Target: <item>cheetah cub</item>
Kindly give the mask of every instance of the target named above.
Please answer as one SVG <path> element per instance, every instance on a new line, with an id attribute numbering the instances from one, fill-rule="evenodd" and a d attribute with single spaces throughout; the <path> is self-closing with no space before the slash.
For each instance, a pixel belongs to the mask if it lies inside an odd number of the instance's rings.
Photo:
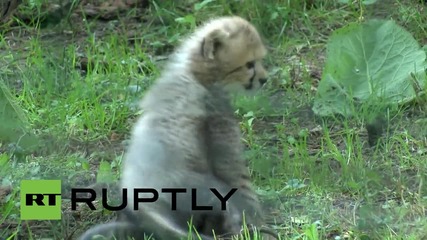
<path id="1" fill-rule="evenodd" d="M 235 92 L 254 92 L 267 82 L 267 73 L 261 63 L 267 52 L 255 27 L 247 21 L 237 16 L 215 18 L 197 29 L 174 53 L 160 76 L 143 98 L 141 105 L 143 112 L 133 129 L 131 141 L 124 160 L 121 187 L 128 189 L 128 207 L 123 214 L 126 219 L 113 223 L 100 225 L 88 231 L 81 239 L 88 239 L 97 234 L 107 236 L 116 235 L 120 240 L 129 235 L 141 240 L 145 234 L 161 240 L 188 238 L 189 232 L 193 232 L 193 238 L 212 239 L 216 236 L 233 235 L 239 234 L 244 224 L 260 228 L 264 223 L 261 207 L 255 193 L 252 189 L 250 175 L 243 154 L 240 129 L 228 96 Z M 158 201 L 138 203 L 138 210 L 133 210 L 134 202 L 133 188 L 154 188 L 159 192 Z M 237 189 L 226 202 L 226 210 L 221 210 L 222 204 L 210 188 L 215 189 L 224 198 L 233 188 Z M 171 194 L 162 192 L 166 188 L 179 188 L 187 191 L 175 194 L 176 210 L 171 210 L 172 200 Z M 212 210 L 195 210 L 192 195 L 198 205 L 213 206 Z M 152 193 L 146 195 L 139 193 L 139 197 L 152 198 Z"/>

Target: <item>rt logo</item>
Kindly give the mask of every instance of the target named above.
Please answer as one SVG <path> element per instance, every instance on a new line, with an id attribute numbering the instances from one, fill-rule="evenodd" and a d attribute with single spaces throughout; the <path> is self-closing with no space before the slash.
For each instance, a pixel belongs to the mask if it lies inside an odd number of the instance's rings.
<path id="1" fill-rule="evenodd" d="M 61 220 L 61 180 L 23 180 L 21 183 L 21 194 L 20 211 L 22 220 Z"/>

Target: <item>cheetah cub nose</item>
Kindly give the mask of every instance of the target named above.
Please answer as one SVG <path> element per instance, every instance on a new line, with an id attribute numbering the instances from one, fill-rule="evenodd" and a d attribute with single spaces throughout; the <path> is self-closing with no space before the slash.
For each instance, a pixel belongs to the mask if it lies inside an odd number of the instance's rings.
<path id="1" fill-rule="evenodd" d="M 267 79 L 265 78 L 260 78 L 259 81 L 261 85 L 264 85 L 267 81 Z"/>

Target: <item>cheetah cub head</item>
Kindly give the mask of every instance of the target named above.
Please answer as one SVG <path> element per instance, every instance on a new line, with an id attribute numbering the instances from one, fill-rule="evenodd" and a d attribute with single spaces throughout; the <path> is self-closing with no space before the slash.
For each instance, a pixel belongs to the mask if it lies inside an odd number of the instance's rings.
<path id="1" fill-rule="evenodd" d="M 235 16 L 229 17 L 222 17 L 212 20 L 197 30 L 184 47 L 191 48 L 189 57 L 190 65 L 190 70 L 197 80 L 207 87 L 211 85 L 220 86 L 227 90 L 235 92 L 243 91 L 252 93 L 262 87 L 267 81 L 267 73 L 261 62 L 265 56 L 267 52 L 265 47 L 258 32 L 252 24 L 242 18 Z"/>

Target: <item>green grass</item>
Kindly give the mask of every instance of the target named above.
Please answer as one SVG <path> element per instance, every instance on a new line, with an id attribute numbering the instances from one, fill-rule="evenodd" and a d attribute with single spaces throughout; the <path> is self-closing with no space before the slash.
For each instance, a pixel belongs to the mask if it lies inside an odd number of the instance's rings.
<path id="1" fill-rule="evenodd" d="M 242 2 L 219 0 L 197 5 L 172 1 L 155 1 L 144 11 L 132 9 L 112 21 L 102 21 L 80 15 L 72 16 L 71 26 L 66 21 L 43 28 L 36 18 L 26 23 L 18 18 L 12 19 L 12 23 L 1 28 L 3 32 L 0 36 L 0 79 L 8 88 L 17 106 L 22 110 L 27 122 L 25 126 L 31 129 L 37 140 L 36 149 L 21 147 L 17 137 L 0 138 L 0 186 L 12 186 L 13 191 L 0 201 L 0 236 L 8 237 L 19 233 L 25 239 L 37 239 L 44 237 L 59 239 L 75 238 L 92 224 L 111 219 L 115 214 L 102 210 L 91 212 L 84 208 L 77 212 L 69 211 L 69 201 L 64 200 L 64 212 L 62 221 L 19 221 L 19 180 L 24 179 L 63 179 L 63 191 L 78 186 L 87 186 L 95 182 L 113 182 L 119 178 L 122 157 L 131 126 L 140 113 L 136 108 L 137 102 L 158 75 L 164 60 L 176 45 L 199 24 L 210 17 L 234 13 L 251 20 L 260 30 L 271 52 L 265 62 L 271 74 L 269 86 L 254 98 L 240 97 L 235 100 L 236 113 L 240 120 L 254 184 L 266 206 L 269 222 L 281 235 L 282 239 L 422 239 L 427 236 L 426 208 L 427 204 L 427 116 L 423 104 L 414 104 L 391 110 L 384 116 L 390 122 L 386 138 L 376 147 L 369 147 L 367 142 L 366 121 L 364 117 L 349 119 L 332 118 L 324 119 L 314 116 L 310 110 L 324 63 L 326 41 L 332 31 L 347 23 L 375 17 L 376 10 L 384 8 L 382 17 L 394 19 L 411 33 L 424 46 L 427 42 L 427 23 L 426 6 L 413 1 L 384 1 L 381 8 L 368 6 L 362 10 L 358 4 L 343 5 L 331 0 L 317 0 L 314 8 L 306 0 L 270 1 L 247 0 Z M 37 11 L 32 6 L 23 5 L 21 12 Z M 377 115 L 367 110 L 367 115 Z"/>

